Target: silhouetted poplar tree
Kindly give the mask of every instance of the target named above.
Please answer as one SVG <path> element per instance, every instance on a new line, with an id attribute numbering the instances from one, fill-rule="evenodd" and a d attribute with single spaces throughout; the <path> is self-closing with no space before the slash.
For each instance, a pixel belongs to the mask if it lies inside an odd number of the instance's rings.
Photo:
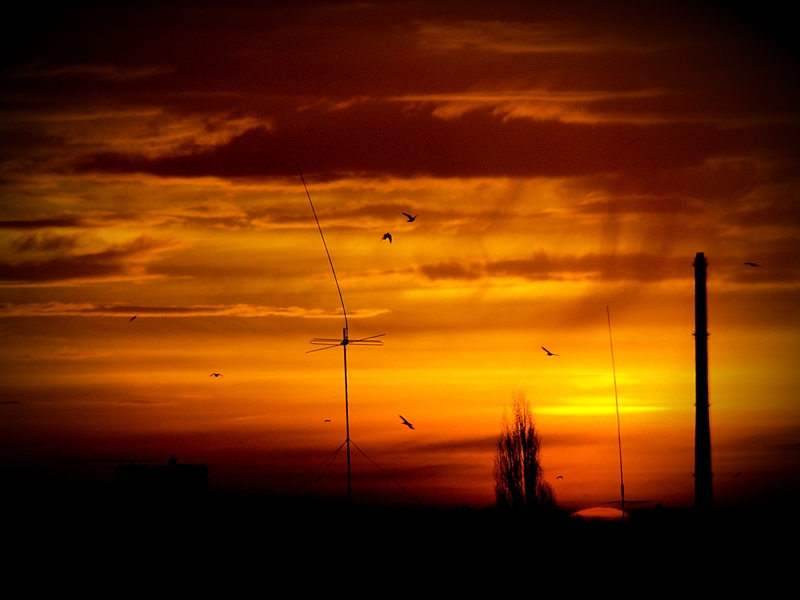
<path id="1" fill-rule="evenodd" d="M 506 413 L 503 420 L 502 431 L 498 437 L 493 472 L 495 483 L 496 505 L 500 508 L 519 510 L 537 510 L 555 508 L 555 498 L 551 485 L 544 480 L 544 473 L 540 463 L 540 439 L 536 431 L 529 405 L 523 393 L 516 393 L 513 397 L 510 416 Z"/>

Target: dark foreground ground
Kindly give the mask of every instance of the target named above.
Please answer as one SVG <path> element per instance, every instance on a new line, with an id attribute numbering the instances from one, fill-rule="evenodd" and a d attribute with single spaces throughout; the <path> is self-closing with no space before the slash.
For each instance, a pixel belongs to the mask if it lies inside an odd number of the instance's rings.
<path id="1" fill-rule="evenodd" d="M 291 595 L 307 590 L 393 596 L 403 593 L 486 595 L 529 593 L 544 588 L 571 597 L 578 593 L 660 596 L 668 590 L 691 589 L 702 592 L 753 590 L 763 597 L 795 583 L 798 519 L 784 508 L 780 513 L 762 506 L 717 511 L 703 518 L 690 510 L 639 510 L 624 522 L 584 521 L 559 512 L 542 518 L 463 508 L 450 510 L 332 506 L 259 496 L 209 494 L 193 498 L 135 497 L 104 490 L 40 490 L 33 494 L 4 493 L 2 536 L 6 585 L 20 576 L 29 587 L 109 592 L 138 586 L 174 592 L 224 591 L 227 596 L 249 593 Z"/>

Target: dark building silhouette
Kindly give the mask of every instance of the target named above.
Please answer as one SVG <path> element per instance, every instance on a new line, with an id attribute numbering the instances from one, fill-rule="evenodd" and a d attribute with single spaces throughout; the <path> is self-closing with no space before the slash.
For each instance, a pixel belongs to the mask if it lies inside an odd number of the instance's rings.
<path id="1" fill-rule="evenodd" d="M 698 252 L 693 263 L 695 274 L 695 331 L 696 397 L 695 450 L 695 509 L 702 511 L 710 510 L 713 506 L 709 404 L 708 371 L 708 342 L 706 280 L 707 263 L 703 252 Z"/>

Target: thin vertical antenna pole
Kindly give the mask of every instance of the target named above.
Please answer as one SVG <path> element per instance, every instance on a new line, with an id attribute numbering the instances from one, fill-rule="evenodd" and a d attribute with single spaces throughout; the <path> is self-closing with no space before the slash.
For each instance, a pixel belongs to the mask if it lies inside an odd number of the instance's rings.
<path id="1" fill-rule="evenodd" d="M 305 189 L 320 234 L 332 271 L 342 306 L 346 331 L 348 327 L 347 316 L 342 293 L 331 257 L 315 210 L 304 178 L 299 166 L 299 163 L 295 162 Z"/>
<path id="2" fill-rule="evenodd" d="M 349 328 L 344 300 L 329 250 L 328 249 L 311 197 L 298 162 L 296 160 L 296 165 L 302 181 L 326 252 L 340 299 L 345 323 L 345 327 L 343 330 L 343 338 L 341 344 L 343 348 L 344 358 L 344 383 L 345 395 L 347 462 L 348 507 L 351 507 L 352 497 L 351 456 L 351 447 L 349 416 L 349 399 L 347 373 L 347 344 L 349 343 L 348 332 Z"/>
<path id="3" fill-rule="evenodd" d="M 347 366 L 347 345 L 343 344 L 344 360 L 344 374 L 345 396 L 346 422 L 346 445 L 347 467 L 347 489 L 348 507 L 351 507 L 352 495 L 351 466 L 351 447 L 349 413 L 349 398 L 348 389 Z M 347 341 L 347 328 L 343 333 L 343 339 Z"/>
<path id="4" fill-rule="evenodd" d="M 612 369 L 614 385 L 618 439 L 619 455 L 620 477 L 621 508 L 622 512 L 622 520 L 625 519 L 625 504 L 624 489 L 623 470 L 622 455 L 621 436 L 617 384 L 615 370 L 615 364 L 613 348 L 613 341 L 611 331 L 610 310 L 607 305 L 607 313 L 610 347 L 612 363 Z"/>

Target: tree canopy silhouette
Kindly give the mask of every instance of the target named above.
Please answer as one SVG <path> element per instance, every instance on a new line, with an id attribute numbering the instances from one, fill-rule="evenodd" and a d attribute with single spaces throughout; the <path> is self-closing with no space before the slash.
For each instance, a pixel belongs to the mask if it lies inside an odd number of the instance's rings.
<path id="1" fill-rule="evenodd" d="M 540 463 L 540 439 L 537 433 L 529 404 L 523 393 L 515 393 L 512 400 L 511 414 L 504 414 L 502 429 L 497 441 L 493 472 L 495 486 L 496 504 L 498 508 L 517 510 L 539 511 L 555 508 L 555 497 L 551 486 L 544 478 L 544 472 Z"/>

